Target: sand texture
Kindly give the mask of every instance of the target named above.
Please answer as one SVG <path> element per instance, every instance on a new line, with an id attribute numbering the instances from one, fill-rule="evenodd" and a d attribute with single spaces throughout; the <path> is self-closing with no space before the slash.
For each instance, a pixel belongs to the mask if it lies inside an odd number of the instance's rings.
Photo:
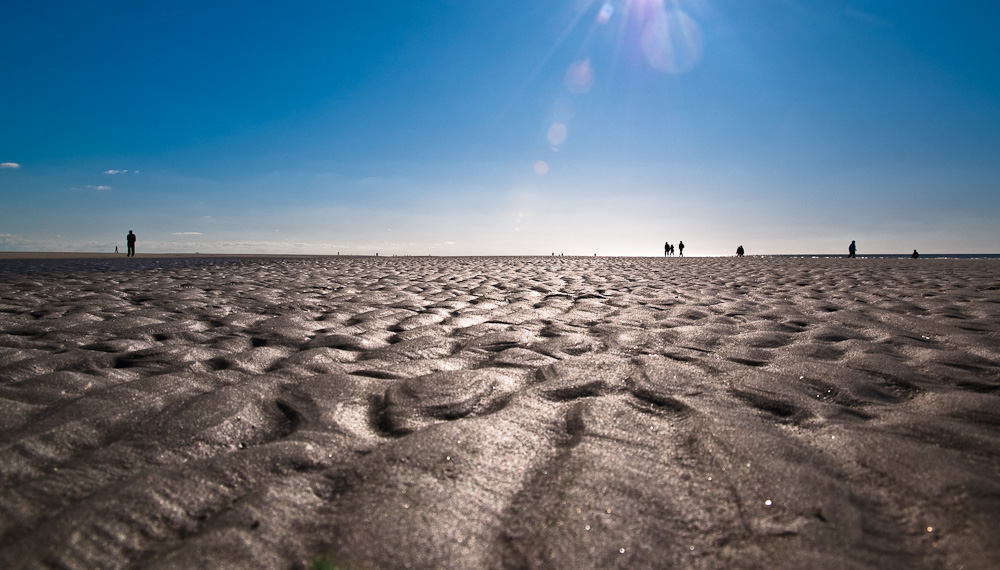
<path id="1" fill-rule="evenodd" d="M 996 569 L 1000 561 L 1000 260 L 552 258 L 141 258 L 1 260 L 0 269 L 0 569 L 307 568 L 320 555 L 344 569 L 811 568 Z"/>

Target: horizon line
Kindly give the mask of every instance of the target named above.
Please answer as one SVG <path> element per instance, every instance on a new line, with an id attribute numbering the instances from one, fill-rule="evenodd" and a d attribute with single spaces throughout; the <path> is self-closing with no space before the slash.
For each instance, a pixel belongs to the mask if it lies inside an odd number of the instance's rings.
<path id="1" fill-rule="evenodd" d="M 670 259 L 739 257 L 733 254 L 695 254 L 682 256 L 602 254 L 445 254 L 382 254 L 382 252 L 368 253 L 331 253 L 221 252 L 152 252 L 148 253 L 137 253 L 134 257 L 155 258 L 216 257 L 307 258 L 350 257 L 393 258 L 405 257 L 416 258 L 438 257 L 443 258 L 506 257 L 529 257 L 550 258 L 554 257 L 593 258 L 659 258 Z M 0 259 L 79 259 L 126 258 L 126 253 L 115 253 L 88 251 L 65 252 L 61 251 L 0 251 Z M 785 253 L 745 254 L 746 258 L 789 257 L 816 258 L 848 258 L 848 254 L 838 253 L 817 253 Z M 919 257 L 1000 257 L 1000 253 L 988 253 L 972 252 L 958 253 L 920 253 Z M 874 253 L 857 255 L 858 259 L 871 258 L 887 258 L 910 257 L 912 253 Z"/>

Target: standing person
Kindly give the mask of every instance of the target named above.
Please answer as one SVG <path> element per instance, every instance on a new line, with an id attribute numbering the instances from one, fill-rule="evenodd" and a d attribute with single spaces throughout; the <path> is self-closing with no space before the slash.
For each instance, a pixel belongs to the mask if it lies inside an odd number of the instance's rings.
<path id="1" fill-rule="evenodd" d="M 679 256 L 683 256 L 683 252 L 685 245 L 684 247 L 683 241 L 680 241 L 678 245 L 678 248 Z"/>
<path id="2" fill-rule="evenodd" d="M 855 258 L 856 256 L 856 244 L 854 240 L 853 239 L 849 247 L 849 253 L 848 257 L 851 258 Z"/>
<path id="3" fill-rule="evenodd" d="M 664 254 L 665 258 L 668 254 L 669 252 L 669 242 L 665 242 L 664 249 Z"/>
<path id="4" fill-rule="evenodd" d="M 135 252 L 135 248 L 136 236 L 131 229 L 126 237 L 127 245 L 127 256 L 134 256 Z"/>
<path id="5" fill-rule="evenodd" d="M 742 245 L 739 245 L 736 251 L 736 255 L 739 257 L 743 257 L 745 252 L 745 251 Z"/>

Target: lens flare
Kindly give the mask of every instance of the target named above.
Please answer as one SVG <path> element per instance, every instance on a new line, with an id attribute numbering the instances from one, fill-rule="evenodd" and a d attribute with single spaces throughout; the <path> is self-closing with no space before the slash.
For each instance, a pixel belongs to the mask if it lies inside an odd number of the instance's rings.
<path id="1" fill-rule="evenodd" d="M 547 137 L 549 143 L 557 147 L 566 141 L 567 133 L 567 126 L 561 123 L 553 123 L 548 130 Z"/>
<path id="2" fill-rule="evenodd" d="M 575 62 L 568 69 L 565 76 L 565 82 L 567 87 L 572 93 L 581 94 L 588 92 L 592 87 L 594 83 L 594 72 L 589 58 L 584 60 Z"/>
<path id="3" fill-rule="evenodd" d="M 569 128 L 576 113 L 576 105 L 590 103 L 590 97 L 582 97 L 594 88 L 596 81 L 595 63 L 601 66 L 602 93 L 619 87 L 607 79 L 616 75 L 613 70 L 605 74 L 607 62 L 620 56 L 634 57 L 641 69 L 680 75 L 699 65 L 703 50 L 702 32 L 697 22 L 680 7 L 682 2 L 698 4 L 699 0 L 580 0 L 581 9 L 534 72 L 532 78 L 547 66 L 551 57 L 562 50 L 562 44 L 570 37 L 585 36 L 583 45 L 576 51 L 577 56 L 565 69 L 563 79 L 565 91 L 555 102 L 552 109 L 540 125 L 549 125 L 544 134 L 548 147 L 548 152 L 559 153 L 567 140 Z M 538 176 L 547 176 L 551 166 L 544 160 L 536 160 L 532 169 Z M 589 31 L 575 34 L 574 30 L 587 22 L 587 16 L 592 18 Z M 614 52 L 606 55 L 596 50 L 612 47 Z M 575 138 L 582 131 L 574 131 Z"/>
<path id="4" fill-rule="evenodd" d="M 610 2 L 605 2 L 602 6 L 599 11 L 596 19 L 597 23 L 603 25 L 608 23 L 614 14 L 614 9 Z"/>

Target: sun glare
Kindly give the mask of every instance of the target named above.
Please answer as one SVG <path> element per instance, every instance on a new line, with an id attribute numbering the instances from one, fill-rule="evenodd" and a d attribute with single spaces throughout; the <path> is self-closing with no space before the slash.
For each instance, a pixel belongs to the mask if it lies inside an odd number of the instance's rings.
<path id="1" fill-rule="evenodd" d="M 573 19 L 569 29 L 563 32 L 556 44 L 560 45 L 569 37 L 572 30 L 589 24 L 591 28 L 579 50 L 577 59 L 566 63 L 563 79 L 565 91 L 564 99 L 571 100 L 587 96 L 601 81 L 614 74 L 609 70 L 598 66 L 597 62 L 608 62 L 608 57 L 598 57 L 602 52 L 613 48 L 615 60 L 620 56 L 631 56 L 641 66 L 653 72 L 681 75 L 699 65 L 703 52 L 702 33 L 698 24 L 681 6 L 682 0 L 591 0 L 582 3 Z M 549 151 L 557 153 L 567 141 L 570 130 L 570 116 L 554 118 L 548 122 L 545 137 Z M 533 168 L 538 175 L 548 174 L 550 164 L 540 159 Z"/>
<path id="2" fill-rule="evenodd" d="M 654 68 L 660 71 L 677 74 L 685 72 L 693 68 L 700 61 L 702 50 L 702 41 L 700 29 L 694 21 L 682 10 L 658 10 L 650 21 L 646 22 L 641 39 L 642 50 L 649 64 Z"/>
<path id="3" fill-rule="evenodd" d="M 702 57 L 702 35 L 698 24 L 681 8 L 679 0 L 627 0 L 623 9 L 626 29 L 637 37 L 646 62 L 653 68 L 659 71 L 674 74 L 681 74 L 695 67 Z M 604 12 L 603 6 L 599 14 Z"/>

